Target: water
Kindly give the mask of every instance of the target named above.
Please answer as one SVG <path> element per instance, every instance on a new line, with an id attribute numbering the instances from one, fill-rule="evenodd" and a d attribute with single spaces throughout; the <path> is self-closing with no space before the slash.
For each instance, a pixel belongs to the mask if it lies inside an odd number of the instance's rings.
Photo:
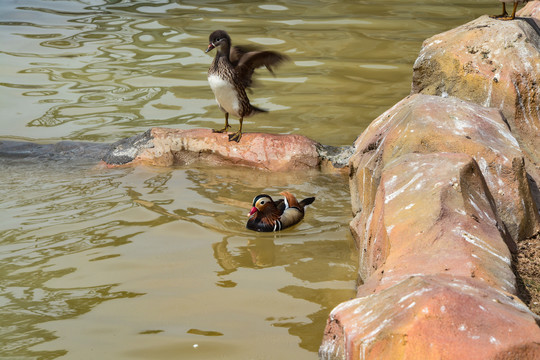
<path id="1" fill-rule="evenodd" d="M 337 304 L 354 296 L 357 260 L 347 225 L 351 215 L 346 176 L 316 172 L 276 174 L 246 169 L 204 167 L 103 169 L 89 162 L 41 161 L 3 158 L 0 167 L 0 359 L 97 359 L 210 359 L 315 359 L 328 313 Z M 108 143 L 159 126 L 179 128 L 222 127 L 223 117 L 216 106 L 205 78 L 212 56 L 204 53 L 210 31 L 220 28 L 228 30 L 236 44 L 255 44 L 288 54 L 293 60 L 277 70 L 275 78 L 260 70 L 259 85 L 250 96 L 254 104 L 272 111 L 246 120 L 244 130 L 303 134 L 328 145 L 350 145 L 370 121 L 409 93 L 412 66 L 423 40 L 486 13 L 500 13 L 498 1 L 426 1 L 421 4 L 403 1 L 305 1 L 260 3 L 242 2 L 104 1 L 3 0 L 0 4 L 0 138 L 51 142 L 65 139 Z M 302 197 L 317 196 L 301 225 L 277 235 L 254 233 L 243 228 L 253 195 L 264 192 L 274 195 L 286 189 Z"/>

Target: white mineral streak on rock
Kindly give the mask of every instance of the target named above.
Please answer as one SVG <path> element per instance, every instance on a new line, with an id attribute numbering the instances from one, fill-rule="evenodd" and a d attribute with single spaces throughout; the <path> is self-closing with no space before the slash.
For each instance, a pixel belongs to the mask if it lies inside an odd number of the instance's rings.
<path id="1" fill-rule="evenodd" d="M 485 251 L 509 265 L 510 265 L 512 260 L 498 253 L 496 249 L 495 249 L 484 241 L 476 236 L 473 235 L 462 229 L 459 228 L 452 230 L 454 233 L 462 237 L 466 241 L 479 248 Z"/>
<path id="2" fill-rule="evenodd" d="M 413 177 L 409 182 L 398 189 L 389 194 L 388 193 L 385 197 L 385 203 L 389 202 L 402 193 L 419 179 L 423 176 L 423 173 L 418 173 L 413 176 Z"/>

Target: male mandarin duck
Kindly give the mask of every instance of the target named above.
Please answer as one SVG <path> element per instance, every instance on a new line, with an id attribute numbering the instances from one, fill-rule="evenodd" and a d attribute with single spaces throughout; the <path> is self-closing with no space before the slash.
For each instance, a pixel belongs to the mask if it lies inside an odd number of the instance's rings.
<path id="1" fill-rule="evenodd" d="M 494 15 L 490 17 L 495 18 L 502 20 L 511 20 L 515 19 L 516 10 L 517 10 L 518 3 L 522 2 L 526 2 L 529 0 L 500 0 L 502 3 L 502 14 L 500 15 Z M 509 16 L 506 9 L 506 3 L 509 2 L 513 2 L 514 4 L 512 14 Z"/>
<path id="2" fill-rule="evenodd" d="M 290 192 L 285 191 L 280 193 L 285 197 L 274 202 L 270 196 L 265 194 L 258 195 L 254 198 L 251 211 L 248 215 L 249 217 L 246 227 L 251 230 L 265 232 L 279 231 L 292 226 L 300 222 L 304 216 L 304 208 L 314 202 L 315 197 L 309 197 L 299 202 Z"/>
<path id="3" fill-rule="evenodd" d="M 264 66 L 273 74 L 272 66 L 276 66 L 289 59 L 286 56 L 273 51 L 262 51 L 256 50 L 252 47 L 240 46 L 231 47 L 231 38 L 224 30 L 216 30 L 210 34 L 208 47 L 206 53 L 216 48 L 217 53 L 208 71 L 208 81 L 213 92 L 220 109 L 225 113 L 225 128 L 213 131 L 219 133 L 226 132 L 229 127 L 228 118 L 229 113 L 239 118 L 240 126 L 237 132 L 229 135 L 229 141 L 239 142 L 242 135 L 243 118 L 267 111 L 254 106 L 250 102 L 245 90 L 252 86 L 252 76 L 255 69 Z"/>

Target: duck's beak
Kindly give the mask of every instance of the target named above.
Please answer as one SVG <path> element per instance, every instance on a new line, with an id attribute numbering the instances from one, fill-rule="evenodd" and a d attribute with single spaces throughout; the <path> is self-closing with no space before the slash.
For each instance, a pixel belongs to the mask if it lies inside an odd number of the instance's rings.
<path id="1" fill-rule="evenodd" d="M 258 211 L 259 210 L 255 207 L 252 207 L 252 208 L 249 214 L 247 215 L 250 217 Z"/>
<path id="2" fill-rule="evenodd" d="M 211 42 L 208 46 L 208 47 L 205 52 L 205 53 L 209 53 L 208 52 L 215 48 L 214 44 L 212 43 Z"/>

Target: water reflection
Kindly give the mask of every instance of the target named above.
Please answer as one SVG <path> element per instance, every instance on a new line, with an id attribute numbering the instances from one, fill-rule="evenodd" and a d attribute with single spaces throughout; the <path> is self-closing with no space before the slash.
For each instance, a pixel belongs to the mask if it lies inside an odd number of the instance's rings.
<path id="1" fill-rule="evenodd" d="M 307 320 L 300 321 L 294 317 L 284 318 L 269 317 L 265 319 L 273 326 L 288 329 L 289 334 L 300 337 L 299 346 L 311 352 L 317 352 L 321 340 L 321 336 L 329 312 L 336 304 L 354 297 L 352 289 L 321 288 L 313 287 L 314 284 L 341 281 L 352 283 L 355 279 L 356 273 L 351 270 L 351 265 L 343 260 L 350 257 L 353 252 L 351 240 L 309 241 L 298 243 L 285 243 L 276 245 L 275 241 L 270 237 L 250 239 L 246 245 L 234 247 L 230 245 L 227 238 L 220 242 L 213 244 L 214 256 L 223 270 L 217 273 L 221 280 L 217 282 L 217 286 L 228 287 L 236 287 L 236 283 L 228 279 L 228 275 L 242 268 L 250 268 L 281 267 L 293 276 L 311 286 L 289 285 L 279 288 L 278 291 L 296 299 L 300 299 L 318 305 L 319 310 L 312 313 L 306 314 Z"/>

